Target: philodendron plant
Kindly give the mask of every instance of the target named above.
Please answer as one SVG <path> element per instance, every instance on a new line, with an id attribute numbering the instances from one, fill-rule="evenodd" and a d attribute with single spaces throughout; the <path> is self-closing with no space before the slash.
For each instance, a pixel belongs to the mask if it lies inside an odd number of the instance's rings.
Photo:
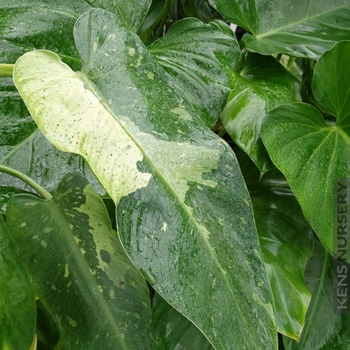
<path id="1" fill-rule="evenodd" d="M 350 37 L 350 0 L 340 1 L 196 0 L 73 0 L 0 0 L 0 349 L 18 349 L 229 350 L 346 350 L 350 348 L 350 316 L 347 302 L 350 279 L 347 244 L 350 194 Z"/>

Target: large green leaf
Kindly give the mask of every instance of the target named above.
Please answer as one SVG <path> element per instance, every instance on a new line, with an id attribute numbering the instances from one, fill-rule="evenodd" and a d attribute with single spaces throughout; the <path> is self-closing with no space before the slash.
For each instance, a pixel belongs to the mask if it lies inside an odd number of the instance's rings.
<path id="1" fill-rule="evenodd" d="M 48 142 L 39 130 L 30 115 L 24 103 L 14 85 L 11 78 L 0 78 L 0 164 L 19 170 L 29 176 L 35 181 L 49 191 L 54 190 L 63 174 L 73 170 L 78 170 L 87 176 L 89 180 L 100 193 L 105 192 L 91 173 L 84 160 L 79 156 L 62 152 L 58 150 Z M 13 194 L 25 191 L 31 191 L 31 189 L 18 179 L 4 174 L 0 174 L 0 208 L 4 205 Z"/>
<path id="2" fill-rule="evenodd" d="M 336 117 L 336 125 L 341 127 L 350 136 L 350 84 L 349 80 L 350 72 L 350 67 L 349 63 L 350 55 L 350 41 L 345 41 L 337 44 L 320 58 L 315 67 L 315 71 L 312 86 L 313 93 L 318 102 L 325 108 L 325 110 Z"/>
<path id="3" fill-rule="evenodd" d="M 16 254 L 13 244 L 11 241 L 2 215 L 0 213 L 0 348 L 6 350 L 29 349 L 32 343 L 34 337 L 36 316 L 35 303 L 35 296 L 28 277 L 22 265 L 22 262 Z"/>
<path id="4" fill-rule="evenodd" d="M 281 173 L 275 169 L 268 171 L 260 180 L 260 172 L 242 152 L 238 152 L 238 158 L 252 199 L 256 224 L 258 231 L 260 244 L 275 302 L 277 326 L 278 332 L 298 340 L 304 326 L 306 313 L 311 296 L 304 282 L 304 273 L 306 265 L 312 253 L 313 241 L 313 231 L 304 218 L 299 205 L 289 187 L 287 182 Z"/>
<path id="5" fill-rule="evenodd" d="M 192 323 L 173 308 L 162 298 L 156 293 L 153 300 L 152 327 L 152 334 L 155 340 L 156 345 L 155 350 L 165 350 L 163 349 L 172 350 L 182 349 L 197 350 L 213 350 L 213 348 L 205 337 Z"/>
<path id="6" fill-rule="evenodd" d="M 247 49 L 266 55 L 282 53 L 300 57 L 317 58 L 339 41 L 350 39 L 350 0 L 335 0 L 331 1 L 323 0 L 295 0 L 291 1 L 279 0 L 210 0 L 214 7 L 227 19 L 243 27 L 251 33 L 244 36 Z"/>
<path id="7" fill-rule="evenodd" d="M 262 127 L 262 139 L 273 161 L 286 177 L 301 206 L 305 216 L 328 251 L 333 251 L 333 237 L 335 230 L 333 219 L 334 204 L 334 183 L 339 179 L 345 179 L 350 177 L 349 161 L 350 157 L 350 139 L 349 135 L 350 113 L 348 101 L 349 83 L 347 79 L 350 73 L 348 63 L 350 59 L 350 42 L 342 42 L 321 57 L 315 69 L 315 75 L 313 85 L 313 90 L 320 103 L 330 112 L 334 112 L 337 119 L 336 123 L 327 124 L 319 111 L 310 105 L 299 103 L 282 106 L 270 112 Z M 329 67 L 333 67 L 334 79 L 330 79 Z M 333 94 L 332 90 L 338 92 Z"/>
<path id="8" fill-rule="evenodd" d="M 93 7 L 100 8 L 110 11 L 118 15 L 118 21 L 135 31 L 139 28 L 147 12 L 152 0 L 119 0 L 115 1 L 103 0 L 28 0 L 24 1 L 20 0 L 0 0 L 0 51 L 11 52 L 11 56 L 16 59 L 24 52 L 36 49 L 45 48 L 59 53 L 63 60 L 68 63 L 73 67 L 80 67 L 80 59 L 74 44 L 73 33 L 73 27 L 79 16 Z"/>
<path id="9" fill-rule="evenodd" d="M 232 74 L 240 58 L 240 49 L 238 43 L 234 37 L 231 29 L 221 22 L 213 22 L 209 24 L 204 24 L 199 20 L 192 18 L 187 18 L 175 23 L 164 37 L 156 41 L 148 47 L 151 53 L 155 56 L 157 60 L 174 79 L 177 85 L 184 91 L 186 96 L 195 108 L 197 113 L 208 126 L 212 126 L 218 118 L 227 99 L 231 86 Z"/>
<path id="10" fill-rule="evenodd" d="M 225 128 L 238 146 L 245 151 L 259 168 L 262 174 L 273 167 L 272 163 L 260 138 L 260 132 L 262 121 L 267 112 L 275 108 L 279 105 L 300 100 L 297 82 L 295 78 L 280 64 L 272 57 L 266 57 L 256 54 L 249 54 L 245 53 L 243 56 L 239 71 L 237 71 L 235 85 L 231 92 L 227 103 L 221 115 L 221 119 Z"/>
<path id="11" fill-rule="evenodd" d="M 257 186 L 249 187 L 252 199 L 261 248 L 263 253 L 264 260 L 273 294 L 275 303 L 276 311 L 277 328 L 279 332 L 292 338 L 298 339 L 304 326 L 306 313 L 310 302 L 311 295 L 304 283 L 304 270 L 312 251 L 313 233 L 303 216 L 298 203 L 288 187 L 287 182 L 279 177 L 268 173 Z"/>
<path id="12" fill-rule="evenodd" d="M 16 249 L 27 269 L 36 294 L 53 317 L 60 331 L 64 349 L 150 349 L 149 337 L 150 319 L 150 298 L 147 285 L 143 277 L 131 264 L 119 242 L 113 235 L 108 215 L 101 198 L 83 176 L 74 172 L 63 177 L 52 199 L 43 199 L 27 194 L 16 195 L 8 202 L 7 217 L 8 227 Z"/>
<path id="13" fill-rule="evenodd" d="M 319 241 L 315 241 L 315 245 L 313 255 L 308 264 L 305 275 L 306 283 L 312 294 L 311 304 L 307 313 L 305 326 L 301 336 L 298 342 L 288 338 L 284 338 L 284 343 L 286 350 L 345 350 L 350 348 L 350 314 L 348 309 L 345 313 L 336 312 L 334 294 L 336 291 L 334 263 L 332 256 L 325 251 Z M 346 265 L 348 275 L 350 270 L 350 266 Z M 344 292 L 341 288 L 340 293 Z"/>
<path id="14" fill-rule="evenodd" d="M 334 229 L 333 218 L 334 198 L 333 185 L 335 180 L 349 177 L 350 173 L 348 162 L 350 158 L 349 136 L 345 134 L 341 128 L 327 125 L 319 111 L 307 104 L 299 103 L 280 107 L 270 112 L 262 127 L 262 139 L 274 163 L 285 175 L 303 210 L 305 217 L 314 229 L 324 245 L 329 251 L 333 251 L 333 237 Z"/>
<path id="15" fill-rule="evenodd" d="M 53 52 L 37 51 L 26 54 L 17 61 L 14 74 L 16 84 L 32 115 L 47 138 L 59 148 L 83 155 L 116 204 L 118 232 L 130 258 L 162 296 L 199 327 L 217 349 L 251 348 L 276 349 L 276 333 L 272 298 L 258 243 L 249 196 L 234 154 L 227 144 L 210 131 L 191 109 L 185 109 L 181 91 L 178 96 L 176 86 L 147 50 L 136 35 L 116 25 L 112 15 L 100 10 L 92 10 L 80 18 L 75 29 L 76 42 L 84 63 L 82 72 L 74 73 Z"/>

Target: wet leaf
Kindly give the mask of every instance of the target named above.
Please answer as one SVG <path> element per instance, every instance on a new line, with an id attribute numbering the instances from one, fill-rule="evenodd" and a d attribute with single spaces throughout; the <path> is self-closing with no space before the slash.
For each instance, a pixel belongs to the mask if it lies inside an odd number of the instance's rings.
<path id="1" fill-rule="evenodd" d="M 172 350 L 180 349 L 203 350 L 212 350 L 214 349 L 205 337 L 192 323 L 173 308 L 162 298 L 157 293 L 153 300 L 152 327 L 153 332 L 152 333 L 155 340 L 156 350 L 165 350 L 163 349 Z"/>
<path id="2" fill-rule="evenodd" d="M 311 295 L 304 282 L 304 272 L 308 261 L 312 253 L 313 243 L 313 231 L 304 218 L 299 205 L 283 175 L 275 168 L 267 172 L 261 179 L 259 171 L 242 151 L 237 153 L 243 173 L 252 199 L 256 224 L 263 256 L 274 298 L 276 310 L 277 330 L 281 333 L 297 340 L 305 324 L 305 317 L 310 301 Z"/>
<path id="3" fill-rule="evenodd" d="M 35 304 L 35 296 L 28 277 L 22 265 L 23 261 L 17 256 L 13 244 L 10 239 L 8 231 L 4 222 L 3 216 L 0 213 L 0 330 L 0 348 L 8 350 L 29 349 L 32 343 L 35 332 L 36 313 Z"/>
<path id="4" fill-rule="evenodd" d="M 2 48 L 6 54 L 11 53 L 12 63 L 21 55 L 25 52 L 35 49 L 47 49 L 59 53 L 61 58 L 72 67 L 75 69 L 79 69 L 81 62 L 74 43 L 73 32 L 73 28 L 76 21 L 83 13 L 94 7 L 102 8 L 118 15 L 118 21 L 136 32 L 147 13 L 152 0 L 128 0 L 106 1 L 92 0 L 88 1 L 84 0 L 28 0 L 24 1 L 20 0 L 0 0 L 0 53 Z"/>
<path id="5" fill-rule="evenodd" d="M 334 283 L 335 279 L 334 261 L 331 255 L 325 251 L 319 241 L 315 241 L 315 246 L 313 255 L 308 264 L 305 275 L 305 281 L 312 295 L 311 303 L 307 313 L 305 326 L 301 336 L 298 342 L 284 337 L 284 343 L 286 350 L 328 350 L 349 349 L 350 345 L 350 315 L 348 311 L 344 313 L 337 312 L 335 306 L 334 294 L 336 286 Z M 349 273 L 349 265 L 347 265 L 347 273 Z"/>
<path id="6" fill-rule="evenodd" d="M 80 173 L 68 173 L 61 181 L 51 200 L 38 198 L 32 195 L 24 194 L 15 196 L 8 202 L 7 221 L 10 233 L 18 254 L 27 268 L 35 292 L 58 326 L 65 349 L 150 349 L 149 333 L 150 323 L 150 299 L 147 285 L 143 277 L 131 264 L 119 242 L 113 235 L 108 215 L 101 198 Z"/>
<path id="7" fill-rule="evenodd" d="M 277 343 L 272 298 L 258 243 L 249 196 L 234 154 L 227 144 L 210 131 L 183 99 L 172 80 L 150 54 L 135 34 L 117 25 L 114 16 L 100 10 L 92 10 L 80 18 L 75 27 L 76 44 L 82 56 L 83 71 L 75 73 L 52 52 L 38 51 L 26 54 L 17 61 L 15 69 L 15 82 L 31 113 L 45 135 L 58 148 L 83 155 L 117 206 L 117 226 L 123 245 L 132 261 L 161 295 L 202 330 L 215 348 L 225 350 L 236 347 L 276 349 Z"/>
<path id="8" fill-rule="evenodd" d="M 14 85 L 11 78 L 0 78 L 0 164 L 16 169 L 29 176 L 40 185 L 51 191 L 55 189 L 61 177 L 69 171 L 78 170 L 87 176 L 94 186 L 101 194 L 105 193 L 100 184 L 94 177 L 83 159 L 79 156 L 62 152 L 58 150 L 44 137 L 31 117 L 24 103 Z M 32 190 L 19 179 L 0 173 L 0 209 L 15 193 L 26 192 L 32 192 Z"/>
<path id="9" fill-rule="evenodd" d="M 349 83 L 345 77 L 349 75 L 350 71 L 347 63 L 350 58 L 350 43 L 344 42 L 338 44 L 331 50 L 321 57 L 315 69 L 313 88 L 320 103 L 329 111 L 335 113 L 336 123 L 327 123 L 319 111 L 310 105 L 299 103 L 282 106 L 270 112 L 263 124 L 262 131 L 262 139 L 274 163 L 285 175 L 302 208 L 304 215 L 328 251 L 333 252 L 334 245 L 333 238 L 335 228 L 333 220 L 334 202 L 334 186 L 337 180 L 349 178 L 350 174 L 349 164 L 350 152 L 349 122 L 350 118 L 348 100 Z M 331 80 L 327 70 L 331 67 L 337 67 L 341 66 L 334 71 L 334 79 Z M 340 93 L 333 93 L 332 90 Z"/>
<path id="10" fill-rule="evenodd" d="M 295 339 L 299 338 L 305 323 L 305 316 L 311 299 L 311 295 L 304 282 L 304 273 L 307 262 L 311 254 L 313 245 L 313 231 L 304 218 L 299 205 L 289 188 L 287 182 L 274 174 L 267 173 L 259 184 L 250 189 L 259 236 L 259 240 L 275 302 L 277 326 L 278 332 Z"/>
<path id="11" fill-rule="evenodd" d="M 262 175 L 274 166 L 273 165 L 261 140 L 260 133 L 262 121 L 267 112 L 284 103 L 295 102 L 300 100 L 297 81 L 289 72 L 272 57 L 267 57 L 256 54 L 248 54 L 246 51 L 242 58 L 241 66 L 236 74 L 236 82 L 229 96 L 228 101 L 221 115 L 221 119 L 226 130 L 230 135 L 238 146 L 245 151 L 259 168 Z"/>
<path id="12" fill-rule="evenodd" d="M 291 1 L 279 0 L 272 1 L 268 0 L 234 0 L 230 1 L 224 0 L 210 0 L 214 7 L 228 20 L 243 27 L 250 32 L 243 37 L 248 50 L 267 55 L 283 53 L 293 56 L 317 59 L 326 51 L 330 49 L 336 42 L 350 39 L 350 0 L 336 0 L 332 1 L 322 0 L 295 0 Z"/>
<path id="13" fill-rule="evenodd" d="M 184 91 L 185 95 L 194 107 L 197 113 L 206 124 L 210 127 L 215 123 L 219 116 L 227 99 L 231 86 L 232 74 L 240 58 L 240 48 L 230 28 L 220 22 L 213 22 L 209 24 L 204 24 L 199 20 L 192 18 L 187 18 L 175 23 L 164 37 L 156 41 L 148 47 L 151 53 L 164 68 L 174 79 L 177 85 Z"/>

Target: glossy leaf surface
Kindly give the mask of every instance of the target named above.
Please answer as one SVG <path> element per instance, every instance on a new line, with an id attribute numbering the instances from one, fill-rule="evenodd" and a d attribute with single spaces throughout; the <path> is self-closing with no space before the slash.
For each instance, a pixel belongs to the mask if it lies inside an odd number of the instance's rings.
<path id="1" fill-rule="evenodd" d="M 309 105 L 300 103 L 282 106 L 269 113 L 262 129 L 262 139 L 274 163 L 285 175 L 303 210 L 305 217 L 314 229 L 324 245 L 329 251 L 333 251 L 333 211 L 334 201 L 333 184 L 336 179 L 349 177 L 348 161 L 350 157 L 349 137 L 338 127 L 327 125 L 319 111 Z"/>
<path id="2" fill-rule="evenodd" d="M 231 1 L 223 0 L 210 0 L 216 9 L 228 20 L 241 26 L 251 33 L 244 36 L 247 49 L 265 55 L 284 53 L 293 56 L 316 59 L 333 46 L 338 41 L 350 39 L 350 0 L 337 0 L 331 1 L 323 0 L 295 0 L 291 1 L 279 0 L 272 1 L 268 0 L 235 0 Z"/>
<path id="3" fill-rule="evenodd" d="M 236 81 L 234 87 L 230 93 L 228 101 L 221 115 L 221 119 L 225 128 L 238 146 L 245 151 L 259 168 L 262 174 L 273 167 L 272 163 L 260 138 L 261 123 L 267 112 L 275 108 L 279 105 L 300 100 L 297 83 L 296 79 L 280 64 L 273 57 L 266 57 L 256 54 L 249 54 L 245 53 L 242 59 L 240 70 L 236 74 Z"/>
<path id="4" fill-rule="evenodd" d="M 0 213 L 0 331 L 0 348 L 9 350 L 24 349 L 29 349 L 32 343 L 34 337 L 36 316 L 35 303 L 35 296 L 28 277 L 22 265 L 22 262 L 16 254 L 13 243 L 11 241 L 2 215 Z"/>
<path id="5" fill-rule="evenodd" d="M 350 41 L 345 41 L 337 44 L 330 50 L 323 55 L 317 63 L 315 67 L 315 72 L 312 87 L 313 93 L 318 102 L 322 105 L 325 110 L 334 116 L 336 116 L 336 125 L 341 127 L 348 136 L 350 135 L 350 84 L 349 80 L 350 72 L 350 67 L 349 63 L 350 55 Z"/>
<path id="6" fill-rule="evenodd" d="M 0 164 L 16 169 L 29 176 L 40 185 L 44 187 L 49 191 L 53 191 L 56 187 L 61 177 L 69 171 L 77 170 L 84 174 L 94 186 L 101 194 L 105 193 L 81 157 L 59 151 L 44 137 L 31 117 L 24 103 L 10 78 L 0 78 Z M 16 193 L 33 191 L 19 179 L 0 173 L 0 208 Z"/>
<path id="7" fill-rule="evenodd" d="M 204 24 L 199 20 L 192 18 L 187 18 L 175 23 L 164 37 L 159 39 L 148 47 L 151 52 L 157 60 L 174 79 L 177 85 L 184 91 L 185 95 L 194 107 L 197 113 L 210 128 L 217 120 L 227 99 L 228 94 L 231 88 L 231 84 L 232 74 L 240 57 L 240 49 L 237 41 L 233 36 L 231 29 L 222 22 L 213 22 L 209 24 Z"/>
<path id="8" fill-rule="evenodd" d="M 263 178 L 260 184 L 254 187 L 250 187 L 260 244 L 263 254 L 264 260 L 275 302 L 277 326 L 279 332 L 292 338 L 298 339 L 305 323 L 305 317 L 310 301 L 311 295 L 304 283 L 304 270 L 312 251 L 313 233 L 303 216 L 298 203 L 288 187 L 286 181 L 270 175 Z"/>
<path id="9" fill-rule="evenodd" d="M 107 212 L 100 197 L 80 173 L 68 173 L 61 181 L 52 199 L 46 200 L 27 194 L 15 196 L 8 202 L 7 219 L 9 230 L 17 251 L 28 271 L 36 294 L 53 317 L 59 329 L 65 349 L 149 349 L 150 301 L 147 284 L 141 275 L 131 264 L 118 241 L 113 235 Z"/>
<path id="10" fill-rule="evenodd" d="M 237 0 L 230 1 L 226 0 L 209 0 L 209 3 L 215 8 L 229 21 L 244 28 L 245 29 L 253 33 L 257 33 L 259 26 L 259 20 L 256 7 L 255 0 L 245 0 L 241 1 Z"/>
<path id="11" fill-rule="evenodd" d="M 3 48 L 5 52 L 10 53 L 13 60 L 12 63 L 22 54 L 27 51 L 44 48 L 59 53 L 63 60 L 71 66 L 75 68 L 80 67 L 80 60 L 74 43 L 73 34 L 73 27 L 77 19 L 85 12 L 94 7 L 102 8 L 118 15 L 118 21 L 134 31 L 138 29 L 147 13 L 152 0 L 119 0 L 115 1 L 99 0 L 28 0 L 24 1 L 20 0 L 0 0 L 0 48 Z"/>
<path id="12" fill-rule="evenodd" d="M 282 174 L 275 168 L 266 173 L 260 180 L 260 172 L 242 151 L 237 153 L 240 164 L 252 199 L 256 224 L 258 231 L 260 244 L 275 302 L 278 332 L 298 340 L 304 326 L 306 312 L 310 301 L 311 295 L 304 282 L 304 273 L 307 262 L 312 254 L 313 242 L 313 231 L 304 218 L 299 205 Z"/>
<path id="13" fill-rule="evenodd" d="M 336 312 L 334 305 L 334 289 L 336 286 L 334 283 L 334 262 L 331 255 L 327 253 L 319 242 L 315 240 L 315 245 L 313 255 L 308 264 L 305 275 L 305 280 L 308 287 L 312 294 L 311 303 L 306 318 L 306 323 L 299 342 L 290 339 L 284 338 L 284 343 L 286 350 L 337 350 L 350 348 L 350 316 L 349 312 L 343 313 Z M 349 264 L 348 267 L 347 273 L 349 273 Z"/>
<path id="14" fill-rule="evenodd" d="M 276 337 L 272 298 L 262 260 L 248 194 L 234 154 L 227 144 L 209 130 L 182 98 L 182 91 L 178 96 L 175 84 L 134 34 L 116 25 L 114 16 L 103 11 L 93 10 L 80 18 L 75 29 L 76 42 L 84 63 L 82 72 L 74 73 L 53 53 L 41 51 L 26 54 L 17 61 L 15 69 L 15 82 L 32 115 L 48 139 L 60 149 L 81 154 L 85 157 L 96 175 L 117 205 L 117 228 L 124 246 L 130 258 L 159 293 L 202 330 L 216 349 L 228 349 L 243 345 L 247 348 L 276 349 Z"/>
<path id="15" fill-rule="evenodd" d="M 333 221 L 334 199 L 334 184 L 337 179 L 349 178 L 350 174 L 349 164 L 350 150 L 349 124 L 350 120 L 349 108 L 347 104 L 349 85 L 345 78 L 335 75 L 333 80 L 329 79 L 328 67 L 335 67 L 334 61 L 345 64 L 335 72 L 346 75 L 349 70 L 348 65 L 343 58 L 344 53 L 350 61 L 350 44 L 346 42 L 339 44 L 320 58 L 315 73 L 313 88 L 320 103 L 324 105 L 327 110 L 336 112 L 336 124 L 327 124 L 319 111 L 310 105 L 304 104 L 294 104 L 282 106 L 272 111 L 268 116 L 262 127 L 262 139 L 273 161 L 286 177 L 301 206 L 305 216 L 328 251 L 333 252 L 333 243 L 334 225 Z M 330 90 L 339 91 L 337 95 Z"/>
<path id="16" fill-rule="evenodd" d="M 156 347 L 155 350 L 165 350 L 163 349 L 172 350 L 182 349 L 201 350 L 213 350 L 213 348 L 205 337 L 192 323 L 173 308 L 162 298 L 157 293 L 153 300 L 152 327 L 152 333 L 155 340 Z"/>

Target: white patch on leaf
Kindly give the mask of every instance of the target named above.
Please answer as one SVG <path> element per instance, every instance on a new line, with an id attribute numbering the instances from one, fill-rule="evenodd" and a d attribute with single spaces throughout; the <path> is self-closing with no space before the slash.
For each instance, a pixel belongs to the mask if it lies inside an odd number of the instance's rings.
<path id="1" fill-rule="evenodd" d="M 149 134 L 143 132 L 130 120 L 125 117 L 123 123 L 128 130 L 134 135 L 138 142 L 142 145 L 145 152 L 155 166 L 161 173 L 174 190 L 183 203 L 185 200 L 186 194 L 189 188 L 189 183 L 194 183 L 214 188 L 217 184 L 215 181 L 204 178 L 204 174 L 211 172 L 217 168 L 220 152 L 218 149 L 210 149 L 205 147 L 183 142 L 184 143 L 160 140 L 155 137 L 153 133 Z"/>
<path id="2" fill-rule="evenodd" d="M 180 119 L 183 120 L 187 121 L 192 120 L 192 116 L 182 107 L 184 106 L 179 105 L 179 106 L 171 110 L 171 112 L 179 116 Z"/>
<path id="3" fill-rule="evenodd" d="M 135 49 L 133 48 L 129 48 L 128 52 L 131 57 L 135 55 Z"/>
<path id="4" fill-rule="evenodd" d="M 65 264 L 65 269 L 63 277 L 66 278 L 68 278 L 69 274 L 69 268 L 68 264 Z"/>
<path id="5" fill-rule="evenodd" d="M 100 181 L 116 204 L 124 196 L 133 193 L 138 189 L 147 186 L 152 174 L 140 172 L 137 167 L 138 162 L 143 161 L 143 155 L 132 139 L 121 124 L 117 122 L 112 113 L 93 92 L 93 87 L 88 85 L 89 81 L 80 73 L 73 72 L 66 64 L 62 63 L 57 55 L 47 51 L 40 50 L 26 53 L 17 61 L 14 76 L 15 83 L 25 101 L 30 112 L 39 127 L 50 142 L 63 151 L 80 154 L 85 158 Z M 135 50 L 131 48 L 128 54 L 133 55 Z"/>

